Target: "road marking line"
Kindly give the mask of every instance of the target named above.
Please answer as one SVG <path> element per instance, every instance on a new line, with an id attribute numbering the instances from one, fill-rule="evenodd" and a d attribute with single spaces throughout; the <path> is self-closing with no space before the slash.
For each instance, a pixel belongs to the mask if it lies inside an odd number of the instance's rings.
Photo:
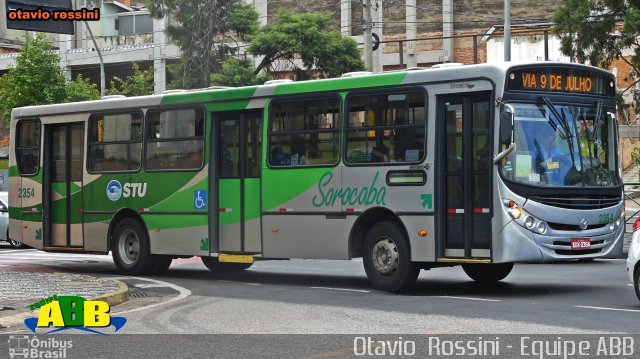
<path id="1" fill-rule="evenodd" d="M 127 280 L 142 280 L 151 282 L 157 284 L 165 284 L 164 287 L 169 287 L 179 292 L 179 295 L 169 300 L 144 306 L 123 311 L 116 313 L 119 314 L 123 314 L 135 312 L 148 309 L 167 304 L 184 299 L 191 295 L 192 293 L 191 291 L 185 288 L 171 283 L 149 278 L 139 277 L 109 277 L 110 279 Z"/>
<path id="2" fill-rule="evenodd" d="M 320 271 L 324 272 L 329 271 L 343 271 L 346 269 L 336 268 L 331 268 L 309 267 L 287 266 L 258 265 L 257 265 L 248 269 L 248 270 L 271 269 L 280 269 L 293 270 L 316 271 Z"/>
<path id="3" fill-rule="evenodd" d="M 633 284 L 629 283 L 627 283 L 627 286 L 629 286 L 633 287 Z"/>
<path id="4" fill-rule="evenodd" d="M 640 310 L 629 309 L 613 308 L 604 307 L 588 306 L 573 306 L 577 308 L 591 309 L 604 310 L 615 311 L 632 312 L 636 313 L 640 313 Z"/>
<path id="5" fill-rule="evenodd" d="M 469 297 L 451 296 L 433 296 L 433 297 L 449 299 L 455 299 L 470 300 L 479 301 L 496 302 L 500 302 L 501 300 L 492 299 L 480 298 Z"/>
<path id="6" fill-rule="evenodd" d="M 311 289 L 318 289 L 329 290 L 346 291 L 364 293 L 370 293 L 370 291 L 368 290 L 363 290 L 353 289 L 343 288 L 325 287 L 308 287 Z"/>
<path id="7" fill-rule="evenodd" d="M 256 286 L 262 286 L 262 284 L 261 283 L 243 282 L 237 281 L 223 280 L 218 281 L 220 282 L 227 283 L 240 284 Z"/>
<path id="8" fill-rule="evenodd" d="M 138 288 L 142 289 L 151 288 L 161 287 L 165 287 L 165 285 L 163 284 L 147 284 L 141 283 L 139 284 L 132 284 L 132 286 Z"/>

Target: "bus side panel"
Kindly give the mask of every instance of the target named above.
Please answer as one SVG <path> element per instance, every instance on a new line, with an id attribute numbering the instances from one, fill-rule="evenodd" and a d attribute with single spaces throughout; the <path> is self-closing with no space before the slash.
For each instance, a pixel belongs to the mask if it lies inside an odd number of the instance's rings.
<path id="1" fill-rule="evenodd" d="M 343 193 L 350 193 L 343 206 L 354 208 L 355 212 L 365 213 L 369 209 L 377 207 L 386 208 L 399 216 L 406 230 L 411 247 L 412 261 L 435 261 L 435 232 L 433 210 L 433 171 L 423 169 L 413 170 L 408 166 L 350 167 L 343 168 Z M 402 181 L 418 181 L 413 178 L 422 176 L 425 183 L 403 184 L 395 184 L 387 183 L 387 176 L 395 173 L 401 173 L 409 175 Z M 427 230 L 427 237 L 422 237 L 417 234 L 422 230 Z M 432 164 L 428 167 L 433 168 Z"/>
<path id="2" fill-rule="evenodd" d="M 22 177 L 21 184 L 19 188 L 12 190 L 18 192 L 9 196 L 14 196 L 21 197 L 21 205 L 19 208 L 22 214 L 21 233 L 22 231 L 22 242 L 28 246 L 39 249 L 44 248 L 43 240 L 42 191 L 42 166 L 37 176 L 29 177 Z M 32 212 L 32 214 L 27 214 L 27 212 Z"/>
<path id="3" fill-rule="evenodd" d="M 8 189 L 9 221 L 9 233 L 10 238 L 20 241 L 22 241 L 22 231 L 21 222 L 22 218 L 21 199 L 18 195 L 19 193 L 18 189 L 21 187 L 21 178 L 19 175 L 15 159 L 14 140 L 14 136 L 12 132 L 11 136 L 11 150 L 9 161 L 9 185 Z M 12 122 L 12 131 L 13 133 L 15 130 Z"/>
<path id="4" fill-rule="evenodd" d="M 435 225 L 434 216 L 414 215 L 402 215 L 401 219 L 407 231 L 411 248 L 411 260 L 415 262 L 436 262 L 436 248 Z M 427 235 L 423 237 L 419 236 L 418 232 L 423 230 L 427 231 Z"/>
<path id="5" fill-rule="evenodd" d="M 130 208 L 130 200 L 123 195 L 122 187 L 130 181 L 130 174 L 126 173 L 117 173 L 91 174 L 85 172 L 83 178 L 82 196 L 84 243 L 84 250 L 90 252 L 108 252 L 108 240 L 107 235 L 109 226 L 114 215 L 120 210 L 124 208 Z"/>
<path id="6" fill-rule="evenodd" d="M 110 214 L 104 220 L 99 222 L 85 223 L 83 224 L 84 238 L 84 249 L 88 252 L 95 252 L 108 253 L 108 240 L 107 235 L 109 228 Z M 91 216 L 95 221 L 97 216 Z"/>
<path id="7" fill-rule="evenodd" d="M 156 254 L 191 255 L 209 255 L 208 220 L 208 202 L 204 206 L 199 202 L 204 198 L 210 203 L 207 193 L 208 183 L 208 166 L 205 165 L 200 171 L 172 171 L 148 173 L 141 171 L 131 175 L 131 189 L 129 193 L 131 200 L 131 208 L 135 210 L 142 209 L 141 216 L 147 228 L 149 234 L 151 253 Z"/>
<path id="8" fill-rule="evenodd" d="M 327 168 L 263 169 L 262 195 L 263 217 L 262 223 L 263 239 L 263 256 L 269 258 L 347 259 L 349 255 L 348 240 L 349 232 L 355 220 L 356 216 L 345 216 L 342 212 L 342 201 L 334 196 L 341 188 L 341 167 Z"/>
<path id="9" fill-rule="evenodd" d="M 307 215 L 265 215 L 263 220 L 264 246 L 263 254 L 265 258 L 291 258 L 314 259 L 349 259 L 349 232 L 356 220 L 356 216 Z"/>

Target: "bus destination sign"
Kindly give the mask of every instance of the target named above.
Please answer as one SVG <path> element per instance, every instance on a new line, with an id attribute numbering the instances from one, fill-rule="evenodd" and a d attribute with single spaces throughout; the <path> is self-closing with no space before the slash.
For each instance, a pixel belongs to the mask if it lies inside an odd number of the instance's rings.
<path id="1" fill-rule="evenodd" d="M 507 85 L 509 90 L 520 91 L 542 91 L 572 93 L 592 94 L 597 95 L 614 96 L 615 92 L 615 86 L 613 77 L 609 78 L 598 72 L 585 70 L 579 70 L 572 68 L 547 67 L 545 68 L 537 68 L 515 69 L 510 72 L 508 76 Z"/>

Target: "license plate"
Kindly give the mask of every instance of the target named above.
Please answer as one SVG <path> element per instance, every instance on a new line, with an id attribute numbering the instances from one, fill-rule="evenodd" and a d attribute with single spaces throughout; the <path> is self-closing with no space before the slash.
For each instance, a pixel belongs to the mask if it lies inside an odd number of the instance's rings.
<path id="1" fill-rule="evenodd" d="M 574 250 L 579 250 L 590 249 L 591 247 L 591 240 L 588 238 L 574 238 L 576 239 L 571 239 L 571 248 Z"/>

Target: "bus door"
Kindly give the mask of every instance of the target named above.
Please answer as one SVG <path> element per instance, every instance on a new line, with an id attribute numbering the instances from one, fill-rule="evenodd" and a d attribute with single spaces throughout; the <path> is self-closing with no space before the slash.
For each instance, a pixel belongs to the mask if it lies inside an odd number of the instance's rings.
<path id="1" fill-rule="evenodd" d="M 52 247 L 83 248 L 82 213 L 82 194 L 84 134 L 84 123 L 72 123 L 70 124 L 58 124 L 45 126 L 45 154 L 44 177 L 45 187 L 44 200 L 45 226 L 44 243 L 45 247 Z"/>
<path id="2" fill-rule="evenodd" d="M 441 135 L 438 148 L 440 152 L 439 158 L 441 179 L 439 186 L 441 196 L 439 202 L 439 227 L 444 229 L 440 233 L 440 255 L 446 258 L 491 259 L 491 239 L 492 197 L 491 172 L 492 168 L 491 157 L 491 140 L 490 93 L 477 93 L 463 96 L 440 97 L 440 118 L 438 122 L 443 128 L 438 129 Z"/>
<path id="3" fill-rule="evenodd" d="M 223 253 L 261 253 L 262 249 L 261 226 L 261 182 L 262 125 L 263 109 L 255 110 L 219 112 L 212 115 L 215 124 L 213 154 L 216 165 L 218 181 L 212 181 L 212 193 L 217 193 L 218 205 L 217 236 L 215 230 L 213 238 L 217 238 L 217 243 L 213 249 Z"/>

